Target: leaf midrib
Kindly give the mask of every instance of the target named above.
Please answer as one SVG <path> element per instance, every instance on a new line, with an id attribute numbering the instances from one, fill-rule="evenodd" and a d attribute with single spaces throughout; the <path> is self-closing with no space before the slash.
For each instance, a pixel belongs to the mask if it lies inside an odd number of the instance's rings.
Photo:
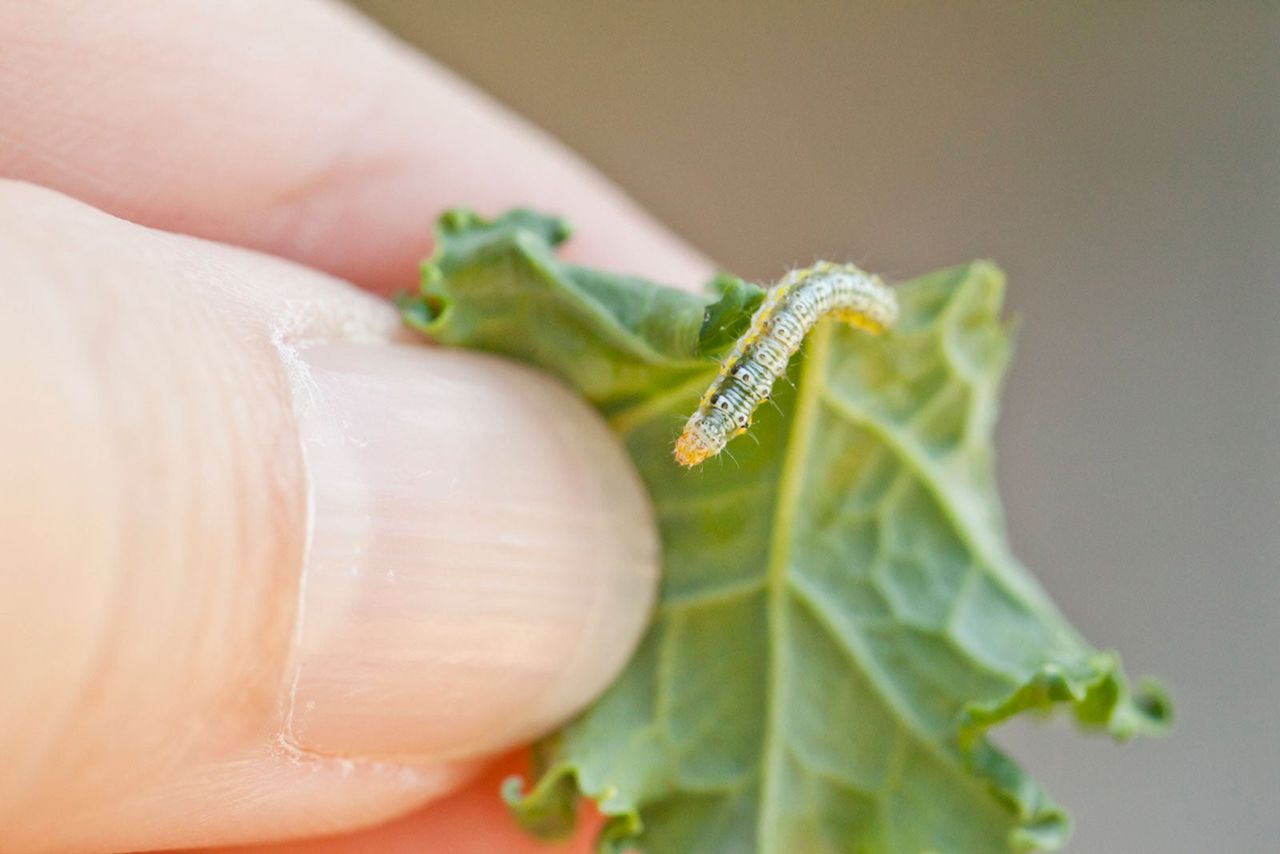
<path id="1" fill-rule="evenodd" d="M 907 734 L 954 774 L 959 770 L 954 757 L 946 753 L 878 672 L 864 657 L 867 650 L 850 648 L 841 633 L 835 630 L 824 610 L 801 589 L 794 588 L 787 572 L 791 547 L 791 536 L 818 408 L 848 403 L 833 396 L 822 379 L 830 353 L 834 321 L 828 320 L 819 324 L 808 340 L 798 384 L 798 395 L 783 461 L 764 580 L 767 600 L 766 617 L 769 640 L 768 703 L 761 773 L 761 803 L 756 833 L 757 851 L 769 853 L 778 826 L 775 805 L 781 801 L 774 789 L 782 784 L 778 776 L 785 758 L 785 642 L 789 595 L 799 593 L 805 607 L 817 618 L 849 661 L 872 684 L 883 702 L 898 714 L 900 737 Z M 956 774 L 962 786 L 981 789 L 980 782 L 963 774 Z M 861 427 L 881 428 L 871 417 L 849 418 Z M 886 441 L 886 446 L 900 458 L 906 455 L 897 442 Z M 939 491 L 938 500 L 946 507 L 949 496 L 934 482 Z M 918 459 L 911 459 L 908 465 L 920 463 Z"/>
<path id="2" fill-rule="evenodd" d="M 821 384 L 809 380 L 813 372 L 821 372 L 828 356 L 831 337 L 831 324 L 829 320 L 819 324 L 809 338 L 798 384 L 798 396 L 787 441 L 779 482 L 778 498 L 771 531 L 769 553 L 765 576 L 769 662 L 766 688 L 768 700 L 761 773 L 760 807 L 758 815 L 756 838 L 758 851 L 768 851 L 776 830 L 777 818 L 774 805 L 781 801 L 774 789 L 782 784 L 779 777 L 785 757 L 783 738 L 786 682 L 784 637 L 786 632 L 788 583 L 787 568 L 790 552 L 791 532 L 797 507 L 804 468 L 810 449 L 811 429 L 820 400 Z"/>

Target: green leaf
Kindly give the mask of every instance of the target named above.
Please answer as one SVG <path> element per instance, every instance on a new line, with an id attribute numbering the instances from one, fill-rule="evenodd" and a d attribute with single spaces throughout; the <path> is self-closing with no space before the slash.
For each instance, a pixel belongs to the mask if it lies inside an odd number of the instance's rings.
<path id="1" fill-rule="evenodd" d="M 828 322 L 819 325 L 775 393 L 776 408 L 762 408 L 750 434 L 698 470 L 683 470 L 671 460 L 672 441 L 762 296 L 760 289 L 729 276 L 717 277 L 710 295 L 700 296 L 562 263 L 553 248 L 568 232 L 561 223 L 525 211 L 490 222 L 459 212 L 442 219 L 436 256 L 425 265 L 423 293 L 401 301 L 406 320 L 438 342 L 499 353 L 540 366 L 566 380 L 600 409 L 624 442 L 653 496 L 664 544 L 665 573 L 654 621 L 628 668 L 596 704 L 538 747 L 540 778 L 526 794 L 515 780 L 504 791 L 517 817 L 529 828 L 553 837 L 570 829 L 579 792 L 595 799 L 608 818 L 600 849 L 664 852 L 983 852 L 1057 847 L 1067 836 L 1067 819 L 1022 770 L 988 741 L 987 728 L 1024 711 L 1072 710 L 1079 723 L 1120 737 L 1162 731 L 1171 717 L 1168 702 L 1154 685 L 1132 694 L 1114 656 L 1088 647 L 1009 551 L 994 481 L 991 436 L 1011 338 L 1000 318 L 1004 279 L 993 265 L 981 261 L 900 284 L 902 319 L 893 332 L 877 338 Z"/>

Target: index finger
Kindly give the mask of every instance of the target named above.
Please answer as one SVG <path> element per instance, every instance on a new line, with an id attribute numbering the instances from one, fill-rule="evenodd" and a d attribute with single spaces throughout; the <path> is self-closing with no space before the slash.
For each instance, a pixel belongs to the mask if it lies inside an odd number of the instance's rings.
<path id="1" fill-rule="evenodd" d="M 566 215 L 577 226 L 570 252 L 581 261 L 674 282 L 695 282 L 710 270 L 706 261 L 565 148 L 458 79 L 397 42 L 345 7 L 319 0 L 125 0 L 109 4 L 56 0 L 40 3 L 0 0 L 0 44 L 6 44 L 0 100 L 0 175 L 43 184 L 135 222 L 253 248 L 302 262 L 384 293 L 413 284 L 418 263 L 430 249 L 432 220 L 443 209 L 461 204 L 491 214 L 513 205 L 535 206 Z"/>

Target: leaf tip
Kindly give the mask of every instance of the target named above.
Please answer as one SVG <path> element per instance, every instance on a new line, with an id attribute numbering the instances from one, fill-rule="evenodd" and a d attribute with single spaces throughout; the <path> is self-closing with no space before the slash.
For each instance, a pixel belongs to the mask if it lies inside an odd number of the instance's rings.
<path id="1" fill-rule="evenodd" d="M 1159 737 L 1167 735 L 1172 728 L 1174 721 L 1173 701 L 1161 681 L 1151 677 L 1143 677 L 1130 696 L 1126 697 L 1124 705 L 1117 709 L 1111 731 L 1119 741 L 1134 736 Z"/>
<path id="2" fill-rule="evenodd" d="M 486 218 L 468 208 L 459 207 L 447 210 L 438 217 L 435 228 L 437 245 L 433 260 L 444 258 L 448 246 L 462 240 L 469 235 L 506 232 L 515 234 L 528 233 L 554 247 L 568 239 L 572 233 L 572 227 L 567 219 L 523 208 L 512 209 L 492 219 Z"/>
<path id="3" fill-rule="evenodd" d="M 501 796 L 517 823 L 525 830 L 542 839 L 550 841 L 562 840 L 572 834 L 577 822 L 577 814 L 581 794 L 576 769 L 566 762 L 546 769 L 533 787 L 526 790 L 524 779 L 519 776 L 508 777 L 501 785 Z M 606 819 L 596 839 L 596 850 L 602 854 L 623 854 L 631 851 L 643 828 L 643 823 L 634 807 L 615 802 L 619 794 L 617 787 L 610 785 L 590 796 Z"/>
<path id="4" fill-rule="evenodd" d="M 437 230 L 442 235 L 456 234 L 470 229 L 483 222 L 482 218 L 471 209 L 459 207 L 447 210 L 438 217 Z"/>
<path id="5" fill-rule="evenodd" d="M 564 765 L 547 770 L 531 789 L 525 790 L 525 781 L 519 776 L 507 777 L 501 785 L 501 796 L 515 820 L 523 829 L 545 840 L 563 839 L 571 834 L 576 824 L 578 791 L 573 773 Z"/>
<path id="6" fill-rule="evenodd" d="M 1048 805 L 1037 814 L 1012 830 L 1010 836 L 1011 849 L 1018 851 L 1053 851 L 1062 848 L 1070 839 L 1072 828 L 1070 817 L 1065 811 L 1055 806 Z"/>
<path id="7" fill-rule="evenodd" d="M 698 334 L 698 352 L 705 355 L 712 355 L 728 346 L 744 331 L 753 313 L 763 299 L 765 293 L 763 289 L 729 273 L 719 272 L 707 284 L 706 289 L 713 299 L 705 306 L 702 324 Z"/>
<path id="8" fill-rule="evenodd" d="M 403 321 L 412 328 L 425 334 L 429 333 L 432 325 L 440 316 L 442 307 L 439 301 L 430 298 L 424 294 L 418 294 L 403 292 L 395 295 L 394 302 Z"/>

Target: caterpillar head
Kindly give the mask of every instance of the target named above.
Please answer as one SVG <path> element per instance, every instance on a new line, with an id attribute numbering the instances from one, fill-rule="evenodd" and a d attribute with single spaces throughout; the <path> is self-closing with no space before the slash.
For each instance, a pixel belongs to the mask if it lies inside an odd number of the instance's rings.
<path id="1" fill-rule="evenodd" d="M 676 442 L 674 455 L 677 462 L 684 467 L 692 467 L 719 453 L 727 442 L 728 434 L 722 419 L 713 417 L 708 418 L 699 413 L 690 418 Z"/>

